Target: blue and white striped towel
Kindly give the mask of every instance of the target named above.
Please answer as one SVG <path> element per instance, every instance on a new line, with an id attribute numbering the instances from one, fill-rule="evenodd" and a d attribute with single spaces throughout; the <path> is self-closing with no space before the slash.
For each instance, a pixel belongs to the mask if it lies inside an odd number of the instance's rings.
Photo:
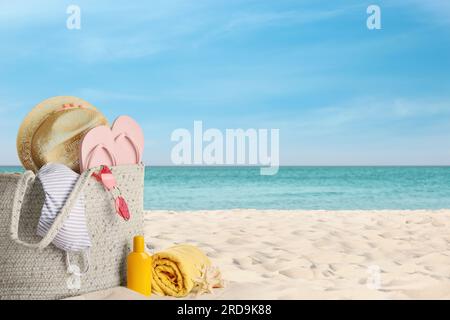
<path id="1" fill-rule="evenodd" d="M 45 194 L 45 201 L 42 210 L 37 230 L 38 235 L 44 237 L 48 231 L 67 200 L 79 177 L 79 174 L 62 164 L 49 163 L 42 167 L 39 171 L 37 175 L 43 187 Z M 54 239 L 52 243 L 59 248 L 68 252 L 72 251 L 74 252 L 86 250 L 91 247 L 91 242 L 88 231 L 85 213 L 85 206 L 84 195 L 80 194 L 64 224 Z"/>

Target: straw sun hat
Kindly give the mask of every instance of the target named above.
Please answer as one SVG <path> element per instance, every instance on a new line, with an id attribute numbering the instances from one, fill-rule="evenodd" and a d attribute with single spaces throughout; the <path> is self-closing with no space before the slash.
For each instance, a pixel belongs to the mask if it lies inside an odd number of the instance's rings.
<path id="1" fill-rule="evenodd" d="M 108 122 L 102 113 L 89 103 L 79 98 L 70 96 L 56 96 L 43 101 L 34 107 L 31 111 L 25 118 L 20 127 L 17 138 L 17 149 L 20 160 L 25 168 L 36 172 L 45 164 L 51 162 L 64 164 L 73 170 L 79 173 L 79 154 L 80 142 L 86 132 L 95 127 L 102 125 L 108 125 Z"/>

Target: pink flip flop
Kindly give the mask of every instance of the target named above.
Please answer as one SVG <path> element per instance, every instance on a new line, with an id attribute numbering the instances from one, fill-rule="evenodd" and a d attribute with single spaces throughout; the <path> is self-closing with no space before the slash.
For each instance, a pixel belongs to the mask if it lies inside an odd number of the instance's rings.
<path id="1" fill-rule="evenodd" d="M 119 116 L 114 122 L 111 129 L 113 134 L 117 152 L 116 155 L 117 165 L 126 164 L 137 164 L 141 163 L 144 144 L 144 135 L 142 130 L 138 123 L 130 117 L 125 115 L 123 116 Z"/>
<path id="2" fill-rule="evenodd" d="M 102 165 L 113 166 L 117 165 L 117 156 L 118 154 L 114 137 L 109 127 L 105 126 L 99 126 L 90 130 L 84 137 L 81 142 L 80 151 L 80 171 L 83 172 L 89 169 Z"/>

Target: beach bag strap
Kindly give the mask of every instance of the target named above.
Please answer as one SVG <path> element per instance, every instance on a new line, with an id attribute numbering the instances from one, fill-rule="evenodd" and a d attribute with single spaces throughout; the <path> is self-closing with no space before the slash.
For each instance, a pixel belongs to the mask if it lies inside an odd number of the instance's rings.
<path id="1" fill-rule="evenodd" d="M 87 185 L 91 176 L 95 170 L 94 168 L 85 172 L 80 176 L 66 202 L 49 229 L 47 234 L 38 243 L 29 243 L 19 239 L 19 224 L 22 205 L 23 204 L 27 188 L 33 182 L 36 177 L 32 171 L 26 171 L 22 176 L 18 183 L 15 193 L 13 201 L 10 230 L 11 239 L 17 243 L 26 247 L 42 250 L 50 244 L 59 232 L 72 209 L 75 204 L 78 197 L 83 191 Z"/>

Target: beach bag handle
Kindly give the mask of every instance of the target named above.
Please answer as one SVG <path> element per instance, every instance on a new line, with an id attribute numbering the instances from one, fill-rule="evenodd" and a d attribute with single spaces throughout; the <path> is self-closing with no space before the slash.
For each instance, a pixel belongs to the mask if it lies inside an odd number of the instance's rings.
<path id="1" fill-rule="evenodd" d="M 42 250 L 46 248 L 54 239 L 64 224 L 64 223 L 72 209 L 78 197 L 83 191 L 87 185 L 91 176 L 95 172 L 95 167 L 85 172 L 80 176 L 66 202 L 49 229 L 47 234 L 38 243 L 29 243 L 19 239 L 19 224 L 22 205 L 24 201 L 26 191 L 29 185 L 36 177 L 32 171 L 26 171 L 22 176 L 18 184 L 14 195 L 11 219 L 10 231 L 11 239 L 17 243 L 26 247 Z"/>

